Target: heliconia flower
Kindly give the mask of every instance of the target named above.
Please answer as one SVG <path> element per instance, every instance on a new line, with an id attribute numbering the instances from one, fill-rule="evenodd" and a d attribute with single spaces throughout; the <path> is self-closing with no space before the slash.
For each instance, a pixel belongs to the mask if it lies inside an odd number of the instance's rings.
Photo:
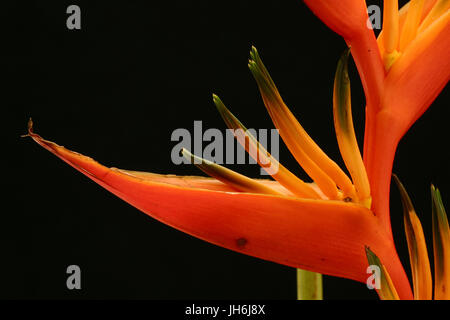
<path id="1" fill-rule="evenodd" d="M 386 230 L 390 230 L 389 207 L 389 191 L 393 161 L 398 142 L 414 122 L 424 113 L 447 83 L 450 78 L 450 16 L 450 2 L 446 0 L 412 0 L 399 10 L 397 0 L 384 0 L 383 29 L 377 40 L 372 29 L 367 27 L 368 18 L 365 0 L 305 0 L 305 2 L 318 17 L 333 30 L 342 36 L 349 45 L 361 78 L 366 97 L 366 124 L 364 146 L 364 162 L 371 185 L 372 211 L 382 220 Z"/>
<path id="2" fill-rule="evenodd" d="M 414 299 L 419 300 L 450 300 L 450 231 L 446 213 L 444 208 L 439 190 L 431 185 L 433 232 L 434 264 L 434 270 L 435 280 L 433 293 L 431 269 L 423 229 L 414 209 L 412 202 L 400 180 L 394 174 L 394 178 L 399 189 L 402 201 L 404 213 L 404 221 L 405 233 L 407 238 L 414 291 Z M 366 248 L 367 256 L 369 264 L 378 266 L 380 269 L 380 285 L 378 289 L 379 296 L 383 299 L 395 300 L 399 298 L 396 288 L 392 281 L 388 271 L 385 267 L 382 262 L 370 248 Z"/>
<path id="3" fill-rule="evenodd" d="M 249 67 L 257 83 L 267 110 L 286 145 L 297 161 L 314 182 L 306 183 L 293 174 L 266 151 L 217 96 L 213 94 L 213 101 L 228 127 L 234 130 L 236 138 L 248 152 L 275 180 L 252 179 L 182 149 L 183 155 L 207 174 L 214 178 L 163 175 L 105 167 L 94 160 L 44 139 L 35 133 L 30 119 L 28 134 L 37 143 L 109 191 L 157 220 L 199 238 L 223 247 L 252 256 L 293 267 L 325 274 L 366 282 L 368 265 L 365 248 L 370 247 L 380 258 L 389 274 L 400 298 L 409 300 L 413 297 L 408 280 L 397 254 L 390 231 L 385 229 L 379 218 L 370 210 L 372 199 L 371 184 L 377 186 L 367 175 L 356 140 L 352 122 L 350 96 L 350 84 L 347 71 L 348 51 L 339 60 L 335 78 L 333 105 L 335 127 L 339 147 L 350 177 L 332 160 L 321 149 L 306 132 L 286 105 L 255 48 L 251 49 Z"/>

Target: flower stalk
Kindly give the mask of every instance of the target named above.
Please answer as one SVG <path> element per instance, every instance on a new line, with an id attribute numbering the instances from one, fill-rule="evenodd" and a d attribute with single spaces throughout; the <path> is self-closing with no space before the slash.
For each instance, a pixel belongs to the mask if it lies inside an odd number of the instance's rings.
<path id="1" fill-rule="evenodd" d="M 321 274 L 300 269 L 297 269 L 297 300 L 323 300 L 323 291 L 322 278 L 322 274 Z"/>

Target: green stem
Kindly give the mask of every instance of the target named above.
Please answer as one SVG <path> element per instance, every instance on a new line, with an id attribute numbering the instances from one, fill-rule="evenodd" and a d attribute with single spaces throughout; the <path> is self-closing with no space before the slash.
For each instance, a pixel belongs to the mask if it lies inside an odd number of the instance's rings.
<path id="1" fill-rule="evenodd" d="M 308 271 L 300 269 L 296 269 L 297 271 L 297 300 L 322 300 L 323 298 L 322 274 Z"/>

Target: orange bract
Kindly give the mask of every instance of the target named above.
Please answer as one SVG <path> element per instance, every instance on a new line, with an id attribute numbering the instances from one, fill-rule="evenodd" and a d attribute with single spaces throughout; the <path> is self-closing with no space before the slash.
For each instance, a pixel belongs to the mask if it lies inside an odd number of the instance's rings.
<path id="1" fill-rule="evenodd" d="M 291 196 L 285 196 L 238 192 L 215 180 L 202 177 L 177 177 L 130 171 L 105 167 L 91 158 L 81 155 L 42 138 L 33 132 L 31 126 L 29 135 L 39 144 L 88 177 L 120 198 L 160 221 L 197 237 L 227 248 L 264 259 L 292 266 L 362 281 L 366 279 L 365 268 L 366 264 L 363 247 L 367 243 L 386 253 L 386 257 L 391 256 L 393 248 L 386 235 L 370 232 L 377 221 L 372 213 L 361 205 L 339 201 L 299 199 Z M 273 181 L 261 180 L 262 184 L 273 187 L 279 184 Z"/>

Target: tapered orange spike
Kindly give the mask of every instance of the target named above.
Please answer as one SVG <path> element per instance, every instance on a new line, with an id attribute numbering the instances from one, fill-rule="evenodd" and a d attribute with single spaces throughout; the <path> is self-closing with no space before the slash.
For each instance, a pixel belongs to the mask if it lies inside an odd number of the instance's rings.
<path id="1" fill-rule="evenodd" d="M 450 9 L 450 1 L 446 0 L 437 0 L 431 10 L 421 24 L 419 28 L 418 33 L 420 33 L 426 30 L 433 22 L 437 20 Z"/>
<path id="2" fill-rule="evenodd" d="M 321 197 L 310 185 L 304 182 L 293 174 L 268 153 L 265 149 L 257 140 L 242 124 L 226 107 L 217 95 L 213 95 L 213 100 L 218 110 L 228 127 L 233 130 L 235 136 L 238 141 L 255 160 L 275 179 L 294 194 L 300 197 L 305 197 L 313 199 L 320 199 Z"/>
<path id="3" fill-rule="evenodd" d="M 395 61 L 400 55 L 397 49 L 398 48 L 399 30 L 398 2 L 399 0 L 384 0 L 383 22 L 384 40 L 385 53 L 383 59 L 385 65 L 385 69 L 389 70 Z"/>
<path id="4" fill-rule="evenodd" d="M 392 53 L 397 50 L 399 35 L 399 21 L 398 4 L 398 0 L 384 0 L 383 21 L 384 43 L 385 49 L 388 54 Z"/>
<path id="5" fill-rule="evenodd" d="M 399 51 L 402 53 L 409 44 L 416 36 L 422 15 L 422 12 L 425 0 L 411 0 L 409 5 L 409 9 L 407 15 L 406 20 L 403 26 L 399 42 Z"/>
<path id="6" fill-rule="evenodd" d="M 289 109 L 284 103 L 274 83 L 259 56 L 257 50 L 253 47 L 251 53 L 251 59 L 249 63 L 249 67 L 258 84 L 264 103 L 275 125 L 280 132 L 282 138 L 293 155 L 302 167 L 321 189 L 325 195 L 332 199 L 342 198 L 339 194 L 337 186 L 340 187 L 345 197 L 353 198 L 355 193 L 353 185 L 345 173 L 340 169 L 338 165 L 327 156 L 306 132 Z"/>

